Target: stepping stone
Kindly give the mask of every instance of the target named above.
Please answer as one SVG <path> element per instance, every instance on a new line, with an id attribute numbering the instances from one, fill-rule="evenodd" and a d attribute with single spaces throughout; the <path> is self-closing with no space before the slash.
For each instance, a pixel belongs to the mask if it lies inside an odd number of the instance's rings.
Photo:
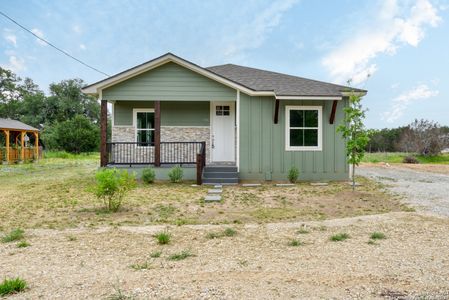
<path id="1" fill-rule="evenodd" d="M 196 184 L 192 184 L 191 187 L 198 187 L 198 185 Z"/>
<path id="2" fill-rule="evenodd" d="M 310 183 L 311 186 L 328 186 L 328 183 L 323 183 L 318 182 L 314 183 Z"/>
<path id="3" fill-rule="evenodd" d="M 205 198 L 205 202 L 217 202 L 221 201 L 221 196 L 219 195 L 207 195 Z"/>
<path id="4" fill-rule="evenodd" d="M 362 184 L 361 184 L 357 182 L 356 181 L 355 186 L 362 186 Z M 352 182 L 347 182 L 348 185 L 352 186 Z"/>
<path id="5" fill-rule="evenodd" d="M 259 183 L 254 183 L 252 184 L 242 184 L 242 187 L 258 187 L 262 185 Z"/>
<path id="6" fill-rule="evenodd" d="M 217 189 L 221 189 L 223 186 L 221 184 L 217 184 L 213 186 L 215 187 L 213 188 Z"/>
<path id="7" fill-rule="evenodd" d="M 208 194 L 220 194 L 222 193 L 222 189 L 209 189 L 208 192 Z"/>
<path id="8" fill-rule="evenodd" d="M 276 184 L 277 187 L 292 187 L 296 185 L 294 184 L 290 184 L 292 183 L 288 184 Z"/>

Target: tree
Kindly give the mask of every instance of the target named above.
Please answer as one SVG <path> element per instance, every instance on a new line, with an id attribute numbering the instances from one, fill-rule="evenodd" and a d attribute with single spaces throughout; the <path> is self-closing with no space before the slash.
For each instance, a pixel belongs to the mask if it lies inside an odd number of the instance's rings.
<path id="1" fill-rule="evenodd" d="M 97 151 L 99 144 L 99 127 L 91 122 L 88 118 L 82 115 L 77 115 L 72 119 L 59 123 L 55 126 L 53 131 L 48 136 L 47 143 L 62 149 L 68 152 L 76 153 Z"/>
<path id="2" fill-rule="evenodd" d="M 408 125 L 401 136 L 401 145 L 403 151 L 412 151 L 427 156 L 439 155 L 442 149 L 447 146 L 449 137 L 448 136 L 438 123 L 431 121 L 422 119 L 420 120 L 415 119 L 412 123 Z"/>
<path id="3" fill-rule="evenodd" d="M 354 92 L 352 91 L 349 97 L 349 106 L 344 108 L 345 116 L 342 124 L 338 126 L 337 131 L 342 133 L 342 137 L 346 139 L 346 154 L 348 158 L 348 162 L 352 165 L 352 189 L 355 190 L 355 167 L 359 165 L 365 153 L 365 148 L 369 141 L 369 138 L 363 122 L 365 118 L 366 109 L 364 110 L 361 103 L 362 97 Z"/>

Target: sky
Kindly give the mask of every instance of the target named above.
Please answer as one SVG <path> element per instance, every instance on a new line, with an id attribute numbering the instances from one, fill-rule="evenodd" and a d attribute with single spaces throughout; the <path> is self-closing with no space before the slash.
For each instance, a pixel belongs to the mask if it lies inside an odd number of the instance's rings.
<path id="1" fill-rule="evenodd" d="M 166 53 L 171 52 L 204 67 L 228 63 L 232 63 L 325 81 L 344 84 L 351 80 L 351 85 L 369 90 L 362 103 L 368 110 L 366 124 L 368 128 L 396 127 L 408 124 L 416 118 L 425 118 L 449 126 L 449 0 L 338 0 L 255 0 L 239 1 L 235 0 L 173 1 L 166 0 L 92 1 L 0 0 L 0 10 L 35 33 L 72 55 L 107 74 L 111 75 Z M 30 77 L 46 92 L 50 83 L 72 78 L 80 78 L 89 83 L 104 79 L 104 75 L 92 70 L 65 56 L 28 33 L 0 15 L 0 66 L 10 69 L 23 78 Z"/>

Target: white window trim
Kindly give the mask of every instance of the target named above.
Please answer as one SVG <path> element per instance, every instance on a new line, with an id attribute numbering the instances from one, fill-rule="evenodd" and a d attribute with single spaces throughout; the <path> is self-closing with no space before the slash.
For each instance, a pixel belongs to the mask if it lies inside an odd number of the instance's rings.
<path id="1" fill-rule="evenodd" d="M 152 108 L 134 108 L 133 111 L 133 126 L 135 133 L 134 143 L 135 142 L 137 142 L 138 131 L 137 126 L 137 113 L 142 112 L 153 112 L 154 114 L 155 110 Z M 153 147 L 151 146 L 140 146 L 136 145 L 136 147 Z M 154 128 L 153 131 L 155 130 Z"/>
<path id="2" fill-rule="evenodd" d="M 323 127 L 322 116 L 322 106 L 286 106 L 285 109 L 285 151 L 322 151 L 322 131 Z M 290 146 L 290 135 L 289 116 L 291 110 L 318 110 L 318 146 Z"/>

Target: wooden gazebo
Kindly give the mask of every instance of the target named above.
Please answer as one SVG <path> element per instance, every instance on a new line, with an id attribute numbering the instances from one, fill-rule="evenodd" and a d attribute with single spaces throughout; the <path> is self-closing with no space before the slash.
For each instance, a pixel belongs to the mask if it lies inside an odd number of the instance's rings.
<path id="1" fill-rule="evenodd" d="M 3 132 L 5 140 L 5 145 L 0 145 L 0 162 L 3 161 L 7 163 L 12 163 L 20 161 L 23 162 L 29 160 L 37 160 L 39 157 L 39 130 L 33 127 L 16 120 L 6 119 L 0 118 L 0 132 Z M 33 147 L 30 142 L 32 137 L 35 141 Z M 31 138 L 27 135 L 30 134 Z"/>

